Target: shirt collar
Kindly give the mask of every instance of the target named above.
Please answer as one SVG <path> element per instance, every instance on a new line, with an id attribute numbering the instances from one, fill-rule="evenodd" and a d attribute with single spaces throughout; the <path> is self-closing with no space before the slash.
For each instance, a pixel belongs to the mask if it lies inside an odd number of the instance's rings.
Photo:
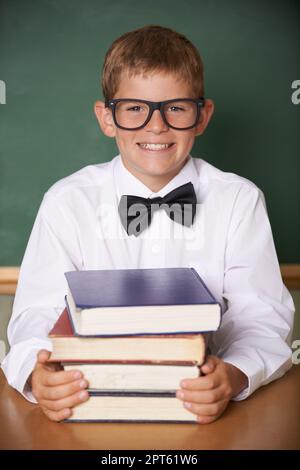
<path id="1" fill-rule="evenodd" d="M 123 194 L 134 195 L 145 198 L 154 197 L 163 197 L 172 190 L 186 183 L 191 182 L 194 186 L 196 193 L 198 181 L 197 172 L 191 155 L 188 155 L 187 161 L 184 166 L 177 175 L 156 193 L 145 185 L 129 171 L 127 169 L 124 165 L 121 155 L 119 155 L 114 158 L 113 175 L 118 199 L 120 199 Z"/>

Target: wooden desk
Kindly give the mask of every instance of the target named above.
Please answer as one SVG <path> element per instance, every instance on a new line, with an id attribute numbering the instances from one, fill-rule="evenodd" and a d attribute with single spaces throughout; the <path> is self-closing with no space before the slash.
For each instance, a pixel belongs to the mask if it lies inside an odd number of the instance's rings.
<path id="1" fill-rule="evenodd" d="M 43 414 L 38 406 L 30 404 L 17 392 L 7 385 L 4 375 L 0 370 L 0 449 L 103 449 L 107 450 L 120 449 L 139 449 L 150 450 L 185 449 L 300 449 L 300 366 L 294 366 L 284 377 L 258 390 L 249 398 L 242 402 L 231 402 L 224 415 L 217 421 L 209 425 L 189 424 L 75 423 L 71 424 L 50 422 Z"/>

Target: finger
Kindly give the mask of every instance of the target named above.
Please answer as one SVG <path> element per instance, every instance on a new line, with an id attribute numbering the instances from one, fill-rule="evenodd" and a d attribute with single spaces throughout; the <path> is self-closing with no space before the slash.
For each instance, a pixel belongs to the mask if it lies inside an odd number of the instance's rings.
<path id="1" fill-rule="evenodd" d="M 42 367 L 46 368 L 51 371 L 60 370 L 62 370 L 62 367 L 60 363 L 54 362 L 49 362 L 50 356 L 51 358 L 51 354 L 49 351 L 45 350 L 40 350 L 38 353 L 37 358 L 37 362 L 35 367 L 38 369 Z"/>
<path id="2" fill-rule="evenodd" d="M 69 408 L 64 409 L 57 412 L 53 411 L 51 411 L 45 408 L 46 409 L 43 409 L 44 414 L 52 421 L 58 422 L 70 418 L 72 414 L 72 410 Z"/>
<path id="3" fill-rule="evenodd" d="M 72 395 L 58 400 L 43 400 L 45 399 L 40 400 L 40 403 L 43 408 L 45 408 L 50 411 L 54 411 L 57 412 L 67 408 L 72 408 L 75 406 L 88 400 L 89 396 L 88 392 L 85 390 L 83 390 Z"/>
<path id="4" fill-rule="evenodd" d="M 71 395 L 75 393 L 88 387 L 88 382 L 84 379 L 80 379 L 63 385 L 43 387 L 42 393 L 43 399 L 48 400 L 58 400 Z"/>
<path id="5" fill-rule="evenodd" d="M 201 424 L 209 424 L 217 420 L 220 415 L 216 416 L 197 416 L 197 422 Z"/>
<path id="6" fill-rule="evenodd" d="M 208 356 L 204 364 L 202 365 L 200 369 L 203 374 L 207 374 L 212 373 L 215 369 L 218 363 L 218 361 L 216 357 L 214 356 Z"/>
<path id="7" fill-rule="evenodd" d="M 196 415 L 198 416 L 205 417 L 215 417 L 215 418 L 221 415 L 225 409 L 228 403 L 228 400 L 222 400 L 218 402 L 213 404 L 197 404 L 188 402 L 184 402 L 183 404 L 184 408 Z"/>
<path id="8" fill-rule="evenodd" d="M 45 363 L 37 362 L 35 368 L 35 370 L 37 370 L 41 376 L 44 376 L 43 372 L 44 373 L 48 374 L 50 372 L 54 372 L 62 370 L 62 368 L 59 363 L 51 363 L 47 362 Z"/>
<path id="9" fill-rule="evenodd" d="M 81 379 L 66 383 L 68 384 L 50 386 L 48 385 L 44 385 L 45 382 L 49 383 L 49 375 L 55 375 L 52 373 L 46 372 L 46 373 L 43 379 L 40 372 L 40 379 L 37 385 L 34 380 L 32 388 L 32 392 L 35 397 L 40 404 L 45 400 L 58 400 L 74 394 L 75 393 L 88 387 L 88 383 L 85 379 Z"/>
<path id="10" fill-rule="evenodd" d="M 75 380 L 77 380 L 83 378 L 82 372 L 74 370 L 70 371 L 63 371 L 65 370 L 60 371 L 50 372 L 44 369 L 42 374 L 41 372 L 41 381 L 44 386 L 55 386 L 60 385 L 67 384 Z"/>
<path id="11" fill-rule="evenodd" d="M 213 373 L 208 375 L 199 377 L 192 379 L 185 379 L 180 382 L 180 387 L 181 385 L 182 389 L 202 391 L 209 390 L 216 388 L 220 385 L 219 382 L 218 377 Z"/>
<path id="12" fill-rule="evenodd" d="M 38 353 L 37 358 L 37 362 L 40 364 L 44 364 L 49 360 L 51 353 L 47 350 L 40 350 Z"/>
<path id="13" fill-rule="evenodd" d="M 223 389 L 220 387 L 212 390 L 206 391 L 198 391 L 180 390 L 176 392 L 176 397 L 182 401 L 191 402 L 191 403 L 210 404 L 215 403 L 221 400 L 225 399 Z"/>

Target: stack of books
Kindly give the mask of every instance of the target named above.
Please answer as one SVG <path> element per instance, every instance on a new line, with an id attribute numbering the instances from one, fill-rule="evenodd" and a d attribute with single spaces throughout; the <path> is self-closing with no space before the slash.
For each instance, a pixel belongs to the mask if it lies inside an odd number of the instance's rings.
<path id="1" fill-rule="evenodd" d="M 54 345 L 50 360 L 62 363 L 65 370 L 80 370 L 89 384 L 89 400 L 75 407 L 72 416 L 68 421 L 89 421 L 196 422 L 196 416 L 184 408 L 182 402 L 175 397 L 182 379 L 199 377 L 199 368 L 205 360 L 207 333 L 218 329 L 221 319 L 221 307 L 198 274 L 193 268 L 160 268 L 156 269 L 134 269 L 75 271 L 65 273 L 69 288 L 66 298 L 66 307 L 49 335 Z"/>

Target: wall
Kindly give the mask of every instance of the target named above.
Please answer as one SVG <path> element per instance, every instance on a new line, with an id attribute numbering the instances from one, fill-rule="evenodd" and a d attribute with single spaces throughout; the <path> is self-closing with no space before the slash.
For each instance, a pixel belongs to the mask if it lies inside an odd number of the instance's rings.
<path id="1" fill-rule="evenodd" d="M 204 0 L 153 0 L 149 3 L 137 1 L 77 0 L 2 0 L 0 4 L 0 80 L 6 84 L 6 104 L 0 104 L 0 266 L 20 264 L 35 216 L 43 195 L 54 182 L 86 165 L 110 160 L 118 152 L 114 142 L 101 134 L 93 112 L 94 102 L 101 97 L 100 76 L 104 55 L 113 40 L 125 32 L 152 23 L 170 27 L 182 32 L 198 47 L 205 65 L 205 95 L 215 101 L 215 115 L 204 136 L 197 139 L 192 155 L 204 158 L 223 170 L 236 173 L 252 180 L 264 191 L 280 263 L 300 263 L 299 177 L 300 171 L 300 137 L 299 128 L 300 106 L 292 103 L 292 85 L 300 76 L 300 36 L 299 21 L 300 3 L 295 1 L 265 0 L 240 1 Z"/>

